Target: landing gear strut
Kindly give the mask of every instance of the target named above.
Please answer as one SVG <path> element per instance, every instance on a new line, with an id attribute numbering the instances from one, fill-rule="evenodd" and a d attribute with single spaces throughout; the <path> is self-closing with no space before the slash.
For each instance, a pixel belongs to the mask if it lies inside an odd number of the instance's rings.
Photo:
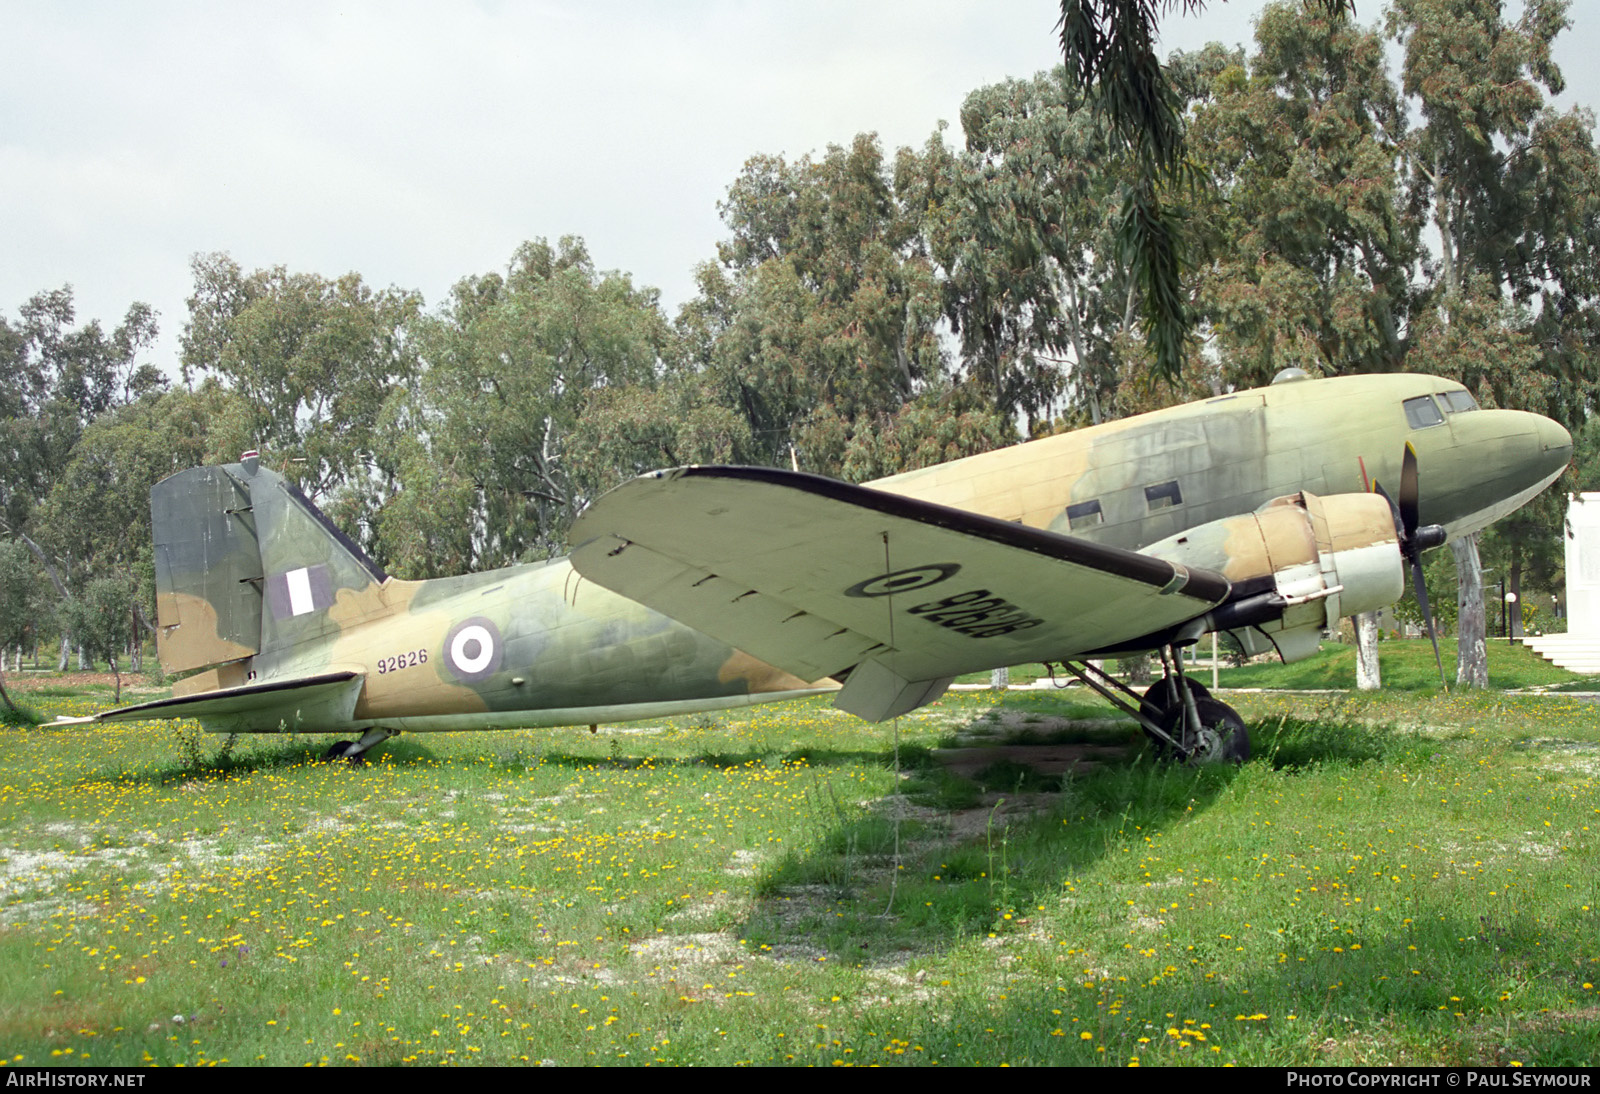
<path id="1" fill-rule="evenodd" d="M 343 759 L 355 765 L 364 762 L 365 753 L 374 746 L 398 735 L 398 731 L 382 727 L 372 727 L 367 730 L 358 741 L 339 741 L 330 746 L 322 759 L 329 761 Z"/>
<path id="2" fill-rule="evenodd" d="M 1164 678 L 1140 695 L 1088 663 L 1064 662 L 1065 667 L 1096 692 L 1136 719 L 1153 743 L 1158 756 L 1192 764 L 1225 762 L 1241 763 L 1249 758 L 1250 742 L 1242 719 L 1230 706 L 1211 697 L 1206 687 L 1184 675 L 1177 647 L 1160 650 Z"/>

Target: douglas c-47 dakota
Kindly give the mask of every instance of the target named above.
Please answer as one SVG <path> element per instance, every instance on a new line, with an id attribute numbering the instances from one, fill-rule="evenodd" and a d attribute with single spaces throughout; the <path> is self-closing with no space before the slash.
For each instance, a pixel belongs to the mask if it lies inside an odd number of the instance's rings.
<path id="1" fill-rule="evenodd" d="M 1175 650 L 1211 630 L 1228 630 L 1252 651 L 1275 649 L 1288 661 L 1309 655 L 1340 617 L 1393 603 L 1423 550 L 1484 527 L 1528 501 L 1566 468 L 1572 441 L 1561 425 L 1532 413 L 1479 409 L 1460 384 L 1428 376 L 1391 374 L 1280 383 L 1031 442 L 861 486 L 774 468 L 690 467 L 647 474 L 600 498 L 572 528 L 573 557 L 447 579 L 411 582 L 388 577 L 286 480 L 248 453 L 239 463 L 180 472 L 152 488 L 160 659 L 166 671 L 206 670 L 178 682 L 172 698 L 104 712 L 90 721 L 196 717 L 209 732 L 321 732 L 360 735 L 329 750 L 353 758 L 394 733 L 588 724 L 725 708 L 837 689 L 840 708 L 877 721 L 934 701 L 957 674 L 1037 661 L 1061 663 L 1134 715 L 1162 750 L 1185 759 L 1244 758 L 1249 742 L 1236 714 L 1183 675 Z M 1166 677 L 1139 697 L 1087 666 L 1089 658 L 1151 649 L 1161 653 Z"/>
<path id="2" fill-rule="evenodd" d="M 935 700 L 958 674 L 1029 662 L 1058 662 L 1139 720 L 1160 750 L 1188 759 L 1245 759 L 1249 741 L 1238 715 L 1183 675 L 1177 649 L 1209 631 L 1230 631 L 1251 653 L 1275 649 L 1286 662 L 1309 656 L 1339 618 L 1389 605 L 1402 595 L 1408 563 L 1426 612 L 1420 553 L 1506 516 L 1551 483 L 1568 464 L 1572 439 L 1562 426 L 1536 414 L 1480 408 L 1461 384 L 1425 375 L 1393 374 L 1312 380 L 1291 369 L 1269 388 L 1244 391 L 987 453 L 857 487 L 810 475 L 761 468 L 687 467 L 645 475 L 603 496 L 578 519 L 569 537 L 578 573 L 800 677 L 842 680 L 837 706 L 869 720 L 884 720 Z M 1090 667 L 1088 659 L 1151 650 L 1160 651 L 1165 677 L 1141 697 Z"/>

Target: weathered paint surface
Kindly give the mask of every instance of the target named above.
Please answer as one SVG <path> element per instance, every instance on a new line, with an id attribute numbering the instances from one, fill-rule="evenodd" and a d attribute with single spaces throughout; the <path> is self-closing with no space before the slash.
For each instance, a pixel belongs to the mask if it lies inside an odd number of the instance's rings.
<path id="1" fill-rule="evenodd" d="M 1506 410 L 1440 410 L 1437 424 L 1413 428 L 1404 410 L 1406 400 L 1465 390 L 1453 381 L 1411 373 L 1296 381 L 1158 411 L 877 481 L 873 487 L 1103 543 L 1136 549 L 1200 525 L 1253 511 L 1274 498 L 1304 491 L 1324 496 L 1368 491 L 1375 481 L 1396 492 L 1406 442 L 1419 453 L 1422 524 L 1443 524 L 1452 537 L 1479 530 L 1522 505 L 1557 476 L 1571 457 L 1571 438 L 1559 424 L 1535 414 Z M 1068 508 L 1098 502 L 1101 519 L 1069 519 Z M 1178 501 L 1172 503 L 1166 485 L 1175 484 Z"/>
<path id="2" fill-rule="evenodd" d="M 231 688 L 256 688 L 350 671 L 363 680 L 350 716 L 313 727 L 338 733 L 384 724 L 422 730 L 581 723 L 712 709 L 835 689 L 834 681 L 804 682 L 579 577 L 564 559 L 433 581 L 401 581 L 385 574 L 279 474 L 251 461 L 183 472 L 160 483 L 152 493 L 152 512 L 170 533 L 159 584 L 161 648 L 165 665 L 211 668 L 175 686 L 175 695 L 203 698 Z M 232 709 L 199 717 L 217 731 L 272 731 L 281 727 L 283 701 L 272 699 L 255 720 Z M 236 635 L 243 621 L 258 620 L 259 638 L 247 644 L 225 635 L 217 620 L 229 620 Z"/>
<path id="3" fill-rule="evenodd" d="M 343 733 L 375 725 L 418 731 L 586 723 L 714 709 L 835 688 L 833 680 L 804 681 L 583 579 L 564 560 L 428 582 L 400 582 L 382 573 L 285 480 L 253 460 L 174 475 L 154 489 L 161 654 L 169 670 L 210 667 L 174 690 L 206 703 L 208 729 L 270 731 L 288 724 Z M 1558 424 L 1529 413 L 1468 409 L 1460 385 L 1433 377 L 1397 374 L 1287 383 L 1161 411 L 878 481 L 873 488 L 1210 570 L 1240 584 L 1269 578 L 1281 594 L 1305 599 L 1262 630 L 1286 657 L 1314 645 L 1317 628 L 1344 607 L 1398 594 L 1395 537 L 1385 506 L 1367 494 L 1377 482 L 1397 491 L 1405 445 L 1418 452 L 1422 524 L 1443 524 L 1453 536 L 1475 531 L 1519 507 L 1556 477 L 1571 455 L 1571 438 Z M 1139 620 L 1129 620 L 1128 639 L 1140 638 Z M 1419 400 L 1432 412 L 1407 417 Z M 255 705 L 250 688 L 271 691 Z"/>

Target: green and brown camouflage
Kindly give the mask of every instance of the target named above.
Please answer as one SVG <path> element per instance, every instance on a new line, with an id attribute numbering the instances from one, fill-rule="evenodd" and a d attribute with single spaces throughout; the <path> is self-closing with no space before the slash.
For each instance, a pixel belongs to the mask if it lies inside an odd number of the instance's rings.
<path id="1" fill-rule="evenodd" d="M 587 724 L 714 710 L 804 695 L 838 686 L 832 681 L 803 682 L 583 579 L 562 559 L 437 580 L 409 581 L 389 577 L 289 482 L 249 454 L 237 464 L 188 470 L 160 482 L 151 493 L 157 572 L 157 649 L 166 671 L 204 670 L 178 682 L 172 699 L 107 713 L 101 719 L 192 715 L 212 732 L 348 732 L 369 729 L 435 731 Z"/>
<path id="2" fill-rule="evenodd" d="M 1218 572 L 1244 590 L 1252 579 L 1277 574 L 1282 590 L 1296 584 L 1325 604 L 1299 604 L 1282 619 L 1232 632 L 1249 653 L 1275 651 L 1289 662 L 1316 652 L 1321 631 L 1344 615 L 1390 604 L 1404 593 L 1403 575 L 1380 547 L 1395 540 L 1390 506 L 1373 491 L 1398 489 L 1408 445 L 1420 470 L 1419 524 L 1442 526 L 1448 538 L 1475 533 L 1526 503 L 1558 477 L 1571 459 L 1572 438 L 1560 424 L 1531 412 L 1480 408 L 1461 383 L 1421 374 L 1383 374 L 1310 380 L 1296 370 L 1267 388 L 1234 393 L 1031 443 L 1026 459 L 995 452 L 883 480 L 876 487 L 997 517 Z M 1308 587 L 1298 569 L 1327 571 Z"/>
<path id="3" fill-rule="evenodd" d="M 1397 487 L 1405 445 L 1413 445 L 1421 471 L 1421 522 L 1445 526 L 1451 538 L 1476 532 L 1525 504 L 1558 476 L 1570 460 L 1572 440 L 1562 425 L 1534 413 L 1480 409 L 1460 383 L 1426 375 L 1402 373 L 1288 381 L 1129 418 L 879 480 L 876 488 L 1110 545 L 1137 550 L 1203 524 L 1256 510 L 1270 500 L 1304 491 L 1326 496 Z"/>
<path id="4" fill-rule="evenodd" d="M 688 467 L 644 476 L 600 499 L 573 527 L 574 561 L 580 572 L 790 671 L 807 664 L 846 680 L 837 704 L 865 717 L 884 718 L 937 698 L 952 675 L 1027 661 L 1067 661 L 1185 644 L 1209 630 L 1228 630 L 1253 652 L 1277 651 L 1286 661 L 1308 656 L 1338 618 L 1392 604 L 1403 592 L 1408 561 L 1447 538 L 1475 532 L 1519 507 L 1558 477 L 1570 459 L 1572 439 L 1560 425 L 1533 413 L 1480 409 L 1459 382 L 1403 373 L 1314 380 L 1300 375 L 1259 390 L 1240 392 L 975 456 L 854 488 L 791 472 Z M 737 604 L 696 590 L 713 576 L 748 590 Z M 936 586 L 939 593 L 908 595 L 867 612 L 859 600 Z M 799 551 L 740 533 L 763 528 Z M 818 653 L 817 634 L 829 634 L 834 658 Z M 807 513 L 804 523 L 784 519 L 785 506 Z M 759 561 L 787 551 L 788 568 Z"/>
<path id="5" fill-rule="evenodd" d="M 712 710 L 836 689 L 832 675 L 851 676 L 840 704 L 874 718 L 932 700 L 953 672 L 1114 649 L 1154 649 L 1211 629 L 1235 629 L 1250 646 L 1303 657 L 1332 620 L 1397 599 L 1405 571 L 1390 503 L 1374 491 L 1400 485 L 1407 447 L 1415 453 L 1421 522 L 1466 535 L 1511 512 L 1557 478 L 1571 455 L 1571 438 L 1560 425 L 1532 413 L 1478 409 L 1461 385 L 1434 377 L 1400 374 L 1279 383 L 1008 448 L 855 488 L 782 472 L 701 469 L 648 476 L 609 495 L 574 526 L 581 566 L 700 629 L 688 627 L 582 576 L 566 559 L 417 583 L 388 577 L 287 481 L 249 454 L 238 463 L 181 472 L 153 488 L 160 656 L 167 671 L 203 670 L 176 685 L 173 698 L 102 714 L 101 719 L 196 716 L 212 732 L 401 732 L 585 724 Z M 1009 623 L 975 626 L 960 593 L 937 613 L 905 596 L 906 631 L 859 613 L 918 563 L 929 585 L 963 569 Z M 762 534 L 784 522 L 786 497 L 809 514 L 789 532 L 796 543 L 842 513 L 841 533 L 865 537 L 857 557 L 827 539 L 762 568 Z M 701 511 L 655 506 L 640 491 L 686 486 L 754 505 L 744 523 L 717 499 Z M 890 525 L 898 540 L 953 554 L 888 561 Z M 726 566 L 697 571 L 692 552 L 721 547 Z M 1042 585 L 1064 581 L 1082 586 L 1048 601 L 1063 617 L 1050 620 Z M 677 555 L 645 557 L 657 532 L 676 538 Z M 1128 598 L 1121 614 L 1096 610 L 1102 588 Z M 799 599 L 810 582 L 827 604 L 813 610 Z M 733 587 L 744 559 L 756 559 L 747 582 Z M 644 498 L 632 517 L 616 499 Z M 990 595 L 1009 579 L 1017 592 Z"/>

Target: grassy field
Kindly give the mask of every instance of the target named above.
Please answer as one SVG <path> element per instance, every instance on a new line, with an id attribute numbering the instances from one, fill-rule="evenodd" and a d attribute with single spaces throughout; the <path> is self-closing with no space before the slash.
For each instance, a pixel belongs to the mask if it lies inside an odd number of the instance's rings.
<path id="1" fill-rule="evenodd" d="M 1250 724 L 1256 759 L 1242 768 L 1191 770 L 1153 765 L 1133 725 L 1078 691 L 956 695 L 902 720 L 896 732 L 836 713 L 822 700 L 633 727 L 400 737 L 363 768 L 313 762 L 326 738 L 244 738 L 217 764 L 221 740 L 161 722 L 98 730 L 0 729 L 0 1049 L 13 1064 L 779 1063 L 1109 1064 L 1576 1064 L 1600 1060 L 1600 728 L 1595 707 L 1573 697 L 1411 693 L 1231 696 Z M 110 697 L 49 686 L 27 697 L 47 715 L 83 713 Z M 962 768 L 943 750 L 1025 742 L 1048 763 L 968 751 Z"/>
<path id="2" fill-rule="evenodd" d="M 1356 688 L 1356 652 L 1353 646 L 1327 641 L 1317 655 L 1287 666 L 1271 656 L 1245 666 L 1220 668 L 1220 686 L 1227 688 L 1263 688 L 1309 690 Z M 1525 646 L 1491 639 L 1488 646 L 1491 687 L 1498 689 L 1545 688 L 1600 691 L 1600 678 L 1581 677 L 1550 664 Z M 1389 690 L 1442 691 L 1432 648 L 1428 639 L 1403 639 L 1380 642 L 1380 666 L 1384 687 Z M 1447 678 L 1454 681 L 1457 651 L 1454 637 L 1440 640 L 1440 654 Z M 1210 686 L 1209 642 L 1204 639 L 1198 648 L 1201 664 L 1186 664 L 1186 669 Z M 1028 683 L 1048 674 L 1040 665 L 1024 665 L 1011 669 L 1012 684 Z M 985 684 L 991 679 L 989 673 L 963 675 L 958 683 Z M 1117 672 L 1117 661 L 1107 666 Z"/>
<path id="3" fill-rule="evenodd" d="M 1289 665 L 1271 659 L 1236 668 L 1223 668 L 1219 674 L 1221 686 L 1231 688 L 1317 689 L 1354 689 L 1356 685 L 1356 652 L 1353 646 L 1329 642 L 1315 656 Z M 1491 640 L 1488 647 L 1490 687 L 1498 689 L 1542 688 L 1600 690 L 1600 678 L 1583 678 L 1551 664 L 1523 645 Z M 1426 639 L 1384 641 L 1379 644 L 1380 672 L 1385 689 L 1430 692 L 1442 690 L 1431 643 Z M 1440 654 L 1447 679 L 1454 682 L 1457 650 L 1455 638 L 1440 639 Z M 1195 673 L 1209 684 L 1209 667 Z"/>

